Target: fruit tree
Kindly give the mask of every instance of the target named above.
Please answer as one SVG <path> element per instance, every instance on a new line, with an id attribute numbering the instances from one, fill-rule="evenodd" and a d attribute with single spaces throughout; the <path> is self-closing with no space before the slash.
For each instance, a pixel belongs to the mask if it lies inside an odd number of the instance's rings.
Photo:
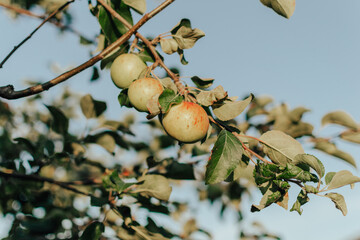
<path id="1" fill-rule="evenodd" d="M 142 35 L 142 28 L 176 1 L 165 0 L 152 9 L 147 9 L 147 0 L 88 0 L 89 11 L 98 24 L 97 35 L 90 39 L 73 27 L 72 19 L 78 17 L 71 10 L 75 0 L 0 0 L 0 7 L 18 22 L 23 17 L 38 19 L 40 24 L 26 36 L 5 56 L 1 56 L 0 68 L 5 69 L 15 53 L 20 54 L 23 46 L 34 39 L 43 25 L 51 24 L 62 33 L 76 36 L 89 50 L 90 58 L 46 81 L 29 81 L 30 87 L 18 90 L 11 82 L 1 81 L 0 93 L 0 212 L 10 218 L 8 239 L 121 239 L 125 240 L 212 239 L 212 229 L 208 229 L 197 222 L 189 209 L 191 198 L 180 200 L 185 188 L 192 188 L 197 202 L 221 203 L 220 216 L 227 209 L 237 213 L 238 221 L 242 220 L 244 211 L 259 212 L 266 208 L 280 207 L 300 215 L 310 200 L 322 197 L 329 200 L 344 216 L 348 211 L 344 196 L 338 192 L 344 187 L 355 185 L 360 179 L 349 170 L 327 171 L 325 161 L 308 149 L 314 149 L 337 158 L 356 169 L 355 157 L 339 148 L 339 141 L 360 144 L 360 126 L 350 115 L 342 110 L 331 111 L 322 117 L 321 124 L 341 126 L 341 131 L 334 135 L 320 136 L 303 117 L 310 110 L 304 107 L 289 108 L 286 104 L 276 105 L 270 97 L 259 96 L 249 93 L 243 98 L 228 95 L 230 91 L 212 78 L 182 75 L 179 68 L 167 66 L 167 60 L 178 54 L 179 65 L 189 65 L 184 53 L 200 44 L 205 32 L 193 26 L 189 18 L 178 19 L 172 28 L 163 33 L 153 32 L 151 37 Z M 111 103 L 96 99 L 91 94 L 80 94 L 58 84 L 70 82 L 83 72 L 92 70 L 91 81 L 108 81 L 118 93 Z M 295 9 L 295 0 L 259 0 L 262 4 L 282 17 L 290 19 Z M 262 228 L 256 231 L 241 230 L 239 239 L 279 239 Z M 121 120 L 109 118 L 107 106 L 117 104 Z M 260 198 L 251 198 L 251 206 L 244 210 L 241 201 L 256 191 L 262 194 Z M 43 91 L 56 92 L 53 97 L 44 99 Z M 203 57 L 204 64 L 214 59 Z"/>

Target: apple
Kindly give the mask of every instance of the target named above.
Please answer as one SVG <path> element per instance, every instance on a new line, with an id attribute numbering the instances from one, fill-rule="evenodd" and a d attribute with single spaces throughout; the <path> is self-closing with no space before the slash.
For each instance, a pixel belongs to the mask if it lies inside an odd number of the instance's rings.
<path id="1" fill-rule="evenodd" d="M 129 87 L 133 80 L 138 79 L 138 78 L 141 73 L 147 66 L 141 59 L 141 58 L 134 54 L 130 54 L 126 53 L 119 56 L 112 63 L 110 71 L 112 80 L 116 86 L 122 89 L 127 88 Z"/>
<path id="2" fill-rule="evenodd" d="M 157 94 L 159 94 L 160 95 L 163 91 L 163 87 L 160 81 L 156 79 L 149 77 L 145 78 L 143 78 L 133 81 L 130 85 L 128 91 L 128 95 L 130 102 L 138 111 L 143 112 L 148 112 L 147 103 L 151 98 Z"/>
<path id="3" fill-rule="evenodd" d="M 193 143 L 200 140 L 206 136 L 209 126 L 209 121 L 208 116 L 205 110 L 199 105 L 195 103 L 191 102 L 184 101 L 177 105 L 171 107 L 169 111 L 166 113 L 162 119 L 162 124 L 166 132 L 172 137 L 181 142 L 188 143 Z"/>

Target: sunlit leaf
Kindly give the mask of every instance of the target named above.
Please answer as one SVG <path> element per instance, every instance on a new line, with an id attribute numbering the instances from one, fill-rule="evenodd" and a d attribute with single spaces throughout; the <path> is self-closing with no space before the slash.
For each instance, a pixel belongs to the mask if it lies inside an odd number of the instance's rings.
<path id="1" fill-rule="evenodd" d="M 242 113 L 252 100 L 254 96 L 251 94 L 249 97 L 244 100 L 240 101 L 224 101 L 224 102 L 220 104 L 216 104 L 212 105 L 213 111 L 217 118 L 218 118 L 223 121 L 227 121 L 233 119 Z"/>
<path id="2" fill-rule="evenodd" d="M 280 131 L 273 130 L 265 133 L 260 137 L 261 142 L 264 146 L 264 152 L 273 162 L 284 166 L 288 163 L 294 161 L 296 155 L 301 154 L 305 154 L 301 144 L 297 141 L 288 135 Z"/>
<path id="3" fill-rule="evenodd" d="M 144 14 L 146 11 L 146 0 L 123 0 L 124 3 L 132 8 L 136 11 L 141 14 Z"/>
<path id="4" fill-rule="evenodd" d="M 298 165 L 296 164 L 302 163 L 307 165 L 314 169 L 321 179 L 324 176 L 325 172 L 325 168 L 321 161 L 314 156 L 309 154 L 298 154 L 297 156 L 296 154 L 293 164 Z"/>
<path id="5" fill-rule="evenodd" d="M 304 113 L 309 112 L 310 110 L 306 108 L 302 107 L 298 107 L 296 108 L 291 111 L 290 110 L 289 116 L 292 121 L 296 122 L 300 121 Z"/>
<path id="6" fill-rule="evenodd" d="M 177 52 L 178 48 L 179 47 L 177 42 L 173 39 L 168 39 L 162 38 L 160 41 L 160 45 L 163 52 L 167 54 L 172 54 L 176 52 Z"/>
<path id="7" fill-rule="evenodd" d="M 360 182 L 360 177 L 354 176 L 350 171 L 346 170 L 342 170 L 336 173 L 335 173 L 326 189 L 327 191 L 330 190 L 342 187 L 348 185 L 354 184 L 355 183 Z"/>
<path id="8" fill-rule="evenodd" d="M 360 131 L 348 131 L 341 133 L 340 137 L 345 140 L 351 142 L 355 143 L 360 144 Z"/>
<path id="9" fill-rule="evenodd" d="M 160 200 L 168 201 L 169 198 L 172 190 L 172 188 L 169 184 L 169 180 L 165 177 L 160 175 L 145 175 L 138 180 L 144 182 L 139 185 L 138 185 L 134 191 L 131 192 L 135 193 L 139 193 L 144 196 L 147 197 L 152 197 L 156 198 Z"/>
<path id="10" fill-rule="evenodd" d="M 160 79 L 161 82 L 164 87 L 165 88 L 170 89 L 174 91 L 174 93 L 177 93 L 178 90 L 173 80 L 169 77 L 164 77 L 166 78 Z"/>
<path id="11" fill-rule="evenodd" d="M 337 172 L 328 172 L 325 177 L 325 184 L 328 185 L 329 184 L 336 173 Z"/>
<path id="12" fill-rule="evenodd" d="M 359 127 L 358 126 L 357 124 L 349 114 L 343 111 L 336 111 L 327 114 L 323 117 L 321 122 L 323 126 L 327 124 L 336 124 L 341 125 L 355 130 Z"/>
<path id="13" fill-rule="evenodd" d="M 107 150 L 108 152 L 113 153 L 115 149 L 116 144 L 114 138 L 109 134 L 102 134 L 96 141 L 97 145 L 98 144 Z"/>
<path id="14" fill-rule="evenodd" d="M 356 168 L 356 162 L 354 158 L 349 154 L 338 149 L 335 144 L 329 142 L 324 140 L 325 141 L 319 141 L 315 144 L 314 148 L 322 151 L 330 155 L 334 156 L 343 160 L 347 162 Z"/>
<path id="15" fill-rule="evenodd" d="M 346 203 L 344 198 L 341 194 L 335 193 L 329 193 L 324 196 L 327 197 L 331 199 L 334 203 L 337 209 L 339 209 L 345 217 L 347 214 L 347 208 Z"/>
<path id="16" fill-rule="evenodd" d="M 269 7 L 271 8 L 277 13 L 282 16 L 286 18 L 290 18 L 293 14 L 295 9 L 295 4 L 296 4 L 295 0 L 260 0 L 264 5 Z"/>
<path id="17" fill-rule="evenodd" d="M 202 91 L 198 94 L 196 96 L 197 102 L 202 105 L 204 106 L 208 106 L 212 105 L 216 102 L 222 100 L 227 97 L 227 93 L 223 88 L 221 85 L 210 91 Z"/>

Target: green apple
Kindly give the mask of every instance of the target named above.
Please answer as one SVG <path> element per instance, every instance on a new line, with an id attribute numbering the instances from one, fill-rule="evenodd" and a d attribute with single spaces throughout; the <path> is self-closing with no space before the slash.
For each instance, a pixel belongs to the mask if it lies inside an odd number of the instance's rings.
<path id="1" fill-rule="evenodd" d="M 142 71 L 144 71 L 147 66 L 141 59 L 141 58 L 134 54 L 130 54 L 126 53 L 119 56 L 115 59 L 111 66 L 110 73 L 111 71 L 111 76 L 112 80 L 116 86 L 122 89 L 127 88 L 129 87 L 132 82 L 133 81 L 139 78 L 139 74 L 140 75 Z"/>
<path id="2" fill-rule="evenodd" d="M 143 78 L 136 80 L 130 84 L 128 91 L 128 95 L 130 102 L 138 111 L 143 112 L 148 112 L 147 103 L 152 97 L 158 94 L 160 95 L 163 91 L 163 87 L 160 81 L 156 79 L 147 77 L 149 78 Z"/>

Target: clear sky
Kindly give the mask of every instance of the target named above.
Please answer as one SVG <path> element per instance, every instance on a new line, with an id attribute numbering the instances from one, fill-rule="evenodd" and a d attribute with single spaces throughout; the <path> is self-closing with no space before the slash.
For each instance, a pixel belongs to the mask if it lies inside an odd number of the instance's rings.
<path id="1" fill-rule="evenodd" d="M 258 1 L 232 0 L 223 1 L 203 0 L 183 0 L 177 1 L 145 25 L 140 31 L 144 36 L 152 36 L 169 31 L 182 17 L 191 19 L 193 27 L 199 28 L 206 33 L 206 37 L 200 40 L 194 48 L 184 52 L 190 65 L 181 66 L 176 55 L 166 59 L 169 66 L 180 66 L 182 76 L 215 77 L 215 85 L 223 85 L 230 95 L 243 97 L 250 93 L 273 96 L 276 103 L 287 102 L 290 107 L 305 106 L 313 111 L 306 114 L 305 119 L 316 126 L 316 133 L 325 136 L 331 131 L 335 132 L 342 129 L 329 127 L 320 128 L 321 117 L 327 112 L 341 109 L 351 114 L 356 121 L 360 122 L 360 111 L 358 105 L 360 101 L 360 27 L 360 0 L 336 1 L 330 0 L 298 1 L 294 15 L 288 20 L 279 16 Z M 262 222 L 270 232 L 278 233 L 286 239 L 324 239 L 333 240 L 350 239 L 356 235 L 360 236 L 358 221 L 360 214 L 360 185 L 351 191 L 347 189 L 341 191 L 345 196 L 349 212 L 344 218 L 330 200 L 312 196 L 310 203 L 304 206 L 303 216 L 285 211 L 279 207 L 273 206 L 258 213 L 252 213 L 248 211 L 250 204 L 244 203 L 244 209 L 247 219 L 241 226 L 255 220 Z M 24 78 L 46 81 L 57 75 L 48 69 L 49 64 L 57 62 L 61 67 L 75 66 L 88 59 L 88 48 L 78 46 L 78 39 L 70 34 L 59 35 L 57 29 L 50 25 L 43 28 L 10 59 L 0 71 L 0 85 L 13 84 L 17 88 L 23 88 L 22 82 Z M 119 108 L 117 100 L 118 90 L 112 85 L 108 71 L 102 72 L 102 79 L 94 83 L 88 82 L 92 71 L 85 71 L 67 82 L 76 91 L 93 94 L 95 98 L 107 101 L 113 119 L 123 114 L 124 110 Z M 39 24 L 38 20 L 25 17 L 18 19 L 26 21 L 11 21 L 0 8 L 0 60 Z M 78 0 L 73 5 L 71 11 L 75 12 L 75 28 L 92 38 L 98 32 L 98 25 L 90 15 L 85 0 Z M 204 207 L 201 217 L 205 229 L 216 229 L 215 240 L 236 240 L 237 227 L 232 223 L 232 215 L 222 222 L 208 217 L 205 213 L 209 207 Z M 323 161 L 328 170 L 347 169 L 359 176 L 359 171 L 353 169 L 341 161 L 313 150 L 308 150 Z M 340 143 L 339 147 L 351 153 L 360 164 L 360 146 Z M 161 2 L 160 0 L 147 0 L 149 10 Z M 255 194 L 250 203 L 258 203 L 261 197 Z M 50 90 L 49 96 L 57 91 Z M 290 198 L 294 201 L 295 193 Z"/>

